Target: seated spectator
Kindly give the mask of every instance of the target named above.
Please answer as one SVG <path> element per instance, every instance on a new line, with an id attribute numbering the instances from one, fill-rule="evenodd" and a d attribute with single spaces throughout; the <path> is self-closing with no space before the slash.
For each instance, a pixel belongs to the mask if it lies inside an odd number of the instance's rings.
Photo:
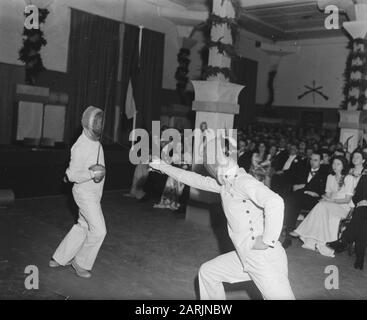
<path id="1" fill-rule="evenodd" d="M 314 151 L 312 147 L 307 147 L 306 150 L 306 156 L 308 159 L 309 160 L 310 160 L 312 155 Z"/>
<path id="2" fill-rule="evenodd" d="M 317 204 L 324 192 L 328 173 L 327 171 L 322 169 L 321 162 L 321 153 L 314 152 L 308 165 L 303 171 L 299 173 L 297 178 L 299 179 L 293 187 L 293 192 L 285 200 L 285 216 L 284 220 L 286 229 L 286 238 L 282 246 L 286 248 L 292 244 L 290 235 L 295 235 L 291 233 L 296 227 L 296 222 L 301 210 L 310 210 Z"/>
<path id="3" fill-rule="evenodd" d="M 325 245 L 329 242 L 337 241 L 340 220 L 346 218 L 353 204 L 351 200 L 354 192 L 354 184 L 353 177 L 348 174 L 349 170 L 347 161 L 344 157 L 336 156 L 332 162 L 332 167 L 333 173 L 327 176 L 326 193 L 315 207 L 311 211 L 294 232 L 301 238 L 304 243 L 302 247 L 308 249 L 320 252 L 322 255 L 334 257 L 334 251 Z"/>
<path id="4" fill-rule="evenodd" d="M 284 165 L 287 160 L 289 155 L 287 150 L 286 147 L 286 141 L 283 137 L 281 140 L 280 138 L 278 149 L 274 158 L 272 164 L 273 167 L 275 172 L 282 170 Z"/>
<path id="5" fill-rule="evenodd" d="M 358 148 L 352 153 L 351 158 L 351 168 L 349 173 L 354 179 L 354 186 L 356 187 L 364 169 L 366 161 L 366 156 L 361 149 Z"/>
<path id="6" fill-rule="evenodd" d="M 308 163 L 310 158 L 307 155 L 306 150 L 307 146 L 305 142 L 303 141 L 301 141 L 298 145 L 298 155 L 302 166 L 306 167 Z"/>
<path id="7" fill-rule="evenodd" d="M 296 145 L 291 145 L 289 154 L 281 170 L 275 171 L 272 177 L 271 188 L 272 186 L 273 191 L 277 193 L 283 197 L 285 197 L 289 191 L 294 179 L 296 174 L 299 169 L 299 166 L 301 162 L 300 158 L 298 156 L 298 150 Z M 276 156 L 274 160 L 276 162 Z"/>
<path id="8" fill-rule="evenodd" d="M 253 153 L 251 167 L 249 173 L 253 176 L 258 180 L 262 182 L 269 187 L 270 187 L 270 169 L 271 167 L 270 154 L 267 153 L 267 149 L 264 142 L 260 142 L 258 148 L 257 152 Z"/>
<path id="9" fill-rule="evenodd" d="M 159 202 L 153 205 L 153 208 L 162 208 L 169 209 L 175 211 L 179 210 L 183 204 L 183 193 L 185 186 L 184 184 L 178 181 L 171 177 L 168 177 L 166 181 L 165 187 L 163 191 Z M 184 163 L 175 166 L 185 170 L 189 170 L 190 166 L 188 163 L 182 162 Z"/>
<path id="10" fill-rule="evenodd" d="M 153 198 L 154 199 L 160 198 L 164 189 L 167 180 L 167 176 L 163 175 L 158 172 L 154 171 L 150 171 L 144 185 L 143 190 L 145 194 L 139 201 L 146 201 Z M 164 159 L 170 155 L 165 154 L 164 150 L 166 150 L 168 145 L 171 141 L 159 141 L 153 140 L 153 142 L 160 147 L 161 152 L 160 156 Z M 170 151 L 173 152 L 173 150 Z"/>
<path id="11" fill-rule="evenodd" d="M 337 241 L 332 242 L 327 244 L 328 247 L 338 253 L 342 252 L 347 249 L 348 245 L 355 242 L 355 247 L 356 259 L 354 264 L 354 268 L 363 270 L 364 265 L 364 261 L 367 244 L 367 173 L 365 170 L 359 181 L 355 190 L 355 193 L 352 199 L 355 206 L 352 216 L 352 218 L 346 229 L 342 234 L 341 238 Z"/>
<path id="12" fill-rule="evenodd" d="M 322 157 L 322 165 L 326 166 L 324 167 L 329 167 L 331 165 L 330 160 L 331 162 L 331 157 L 330 153 L 327 149 L 323 148 L 321 151 Z"/>
<path id="13" fill-rule="evenodd" d="M 238 153 L 238 163 L 239 167 L 244 168 L 246 172 L 249 172 L 251 165 L 252 153 L 248 148 L 248 146 L 245 141 L 241 139 L 240 141 L 239 139 L 238 148 L 239 148 Z"/>

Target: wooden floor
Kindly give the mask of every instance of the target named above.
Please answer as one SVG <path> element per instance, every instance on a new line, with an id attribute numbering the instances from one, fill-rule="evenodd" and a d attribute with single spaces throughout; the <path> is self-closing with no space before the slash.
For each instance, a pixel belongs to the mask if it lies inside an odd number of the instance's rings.
<path id="1" fill-rule="evenodd" d="M 202 263 L 231 249 L 231 244 L 225 231 L 225 227 L 213 230 L 186 222 L 183 214 L 176 214 L 167 210 L 153 209 L 150 202 L 141 203 L 131 199 L 122 197 L 120 192 L 105 193 L 103 204 L 108 233 L 95 265 L 91 279 L 82 279 L 77 277 L 70 267 L 52 269 L 48 268 L 48 261 L 58 244 L 73 224 L 73 215 L 69 199 L 61 197 L 38 199 L 18 200 L 13 208 L 0 210 L 0 299 L 183 299 L 198 299 L 197 280 L 197 272 Z M 293 246 L 287 249 L 290 281 L 297 299 L 367 299 L 367 270 L 358 271 L 353 268 L 353 259 L 344 253 L 334 258 L 328 258 L 301 248 L 299 242 L 294 242 Z M 257 299 L 261 298 L 252 282 L 225 286 L 229 299 Z M 30 265 L 38 266 L 39 272 L 39 290 L 26 290 L 24 283 L 26 277 L 25 268 Z M 336 266 L 339 273 L 339 289 L 329 290 L 325 289 L 325 281 L 328 275 L 324 269 L 331 265 Z"/>

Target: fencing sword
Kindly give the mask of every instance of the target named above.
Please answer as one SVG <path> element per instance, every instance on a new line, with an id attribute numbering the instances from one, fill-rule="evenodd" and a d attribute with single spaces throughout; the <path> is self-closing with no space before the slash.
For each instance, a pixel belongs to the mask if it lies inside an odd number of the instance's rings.
<path id="1" fill-rule="evenodd" d="M 111 68 L 111 70 L 108 82 L 106 95 L 105 104 L 104 108 L 103 113 L 101 128 L 101 132 L 98 140 L 99 144 L 98 148 L 97 159 L 96 164 L 89 167 L 89 171 L 90 170 L 94 172 L 100 172 L 104 173 L 103 175 L 95 177 L 94 176 L 92 180 L 96 183 L 100 183 L 104 178 L 105 174 L 105 166 L 100 164 L 99 161 L 101 149 L 102 144 L 101 143 L 103 136 L 104 129 L 105 125 L 108 102 L 110 97 L 110 93 L 113 81 L 113 68 Z"/>
<path id="2" fill-rule="evenodd" d="M 98 138 L 99 143 L 96 166 L 97 165 L 99 165 L 99 159 L 101 147 L 101 142 L 104 135 L 104 129 L 105 125 L 108 101 L 109 100 L 112 84 L 113 67 L 112 69 L 111 67 L 110 77 L 109 75 L 109 80 L 105 102 L 103 117 L 102 119 L 101 132 L 99 139 Z"/>

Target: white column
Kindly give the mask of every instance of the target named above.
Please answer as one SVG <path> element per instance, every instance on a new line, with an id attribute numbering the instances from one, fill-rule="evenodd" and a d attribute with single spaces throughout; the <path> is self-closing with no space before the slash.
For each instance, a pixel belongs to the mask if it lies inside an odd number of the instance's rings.
<path id="1" fill-rule="evenodd" d="M 238 96 L 243 87 L 239 85 L 231 83 L 221 74 L 210 77 L 205 81 L 192 81 L 195 92 L 195 100 L 193 103 L 193 108 L 196 112 L 195 128 L 200 128 L 201 122 L 206 122 L 208 127 L 212 129 L 233 129 L 234 115 L 239 113 Z M 209 226 L 211 222 L 209 210 L 204 206 L 193 205 L 193 201 L 204 202 L 208 204 L 218 201 L 218 196 L 210 193 L 191 188 L 190 193 L 191 204 L 188 205 L 186 213 L 186 220 Z M 213 41 L 220 41 L 227 44 L 232 44 L 233 42 L 231 29 L 226 24 L 214 26 L 211 30 L 211 37 Z M 222 17 L 235 17 L 235 12 L 231 1 L 227 0 L 213 0 L 213 13 Z M 212 47 L 209 52 L 208 65 L 223 68 L 231 68 L 231 59 L 225 55 L 219 54 L 216 47 Z M 193 166 L 193 170 L 201 173 L 205 172 L 200 164 L 199 166 Z"/>

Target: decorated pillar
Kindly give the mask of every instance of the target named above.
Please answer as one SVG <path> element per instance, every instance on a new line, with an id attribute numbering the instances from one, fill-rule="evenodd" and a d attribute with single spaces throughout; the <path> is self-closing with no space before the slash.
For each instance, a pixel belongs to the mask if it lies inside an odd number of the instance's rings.
<path id="1" fill-rule="evenodd" d="M 234 115 L 239 113 L 238 96 L 243 87 L 230 82 L 231 74 L 231 58 L 235 56 L 235 51 L 233 45 L 233 34 L 236 30 L 237 25 L 236 14 L 239 14 L 240 5 L 238 1 L 234 0 L 213 0 L 213 9 L 207 21 L 211 28 L 210 37 L 207 43 L 209 50 L 208 66 L 203 70 L 203 74 L 206 80 L 200 81 L 192 81 L 195 92 L 195 98 L 192 109 L 196 111 L 195 128 L 201 128 L 205 122 L 209 129 L 233 129 Z M 187 208 L 186 215 L 186 220 L 197 222 L 206 225 L 211 225 L 210 214 L 207 206 L 203 206 L 197 203 L 204 203 L 208 204 L 219 201 L 217 195 L 211 194 L 197 189 L 191 188 L 190 193 L 190 203 Z M 193 170 L 204 174 L 202 167 L 194 165 Z"/>
<path id="2" fill-rule="evenodd" d="M 340 140 L 346 147 L 348 152 L 352 152 L 357 146 L 362 144 L 364 132 L 367 127 L 367 41 L 366 37 L 367 33 L 367 0 L 324 0 L 319 1 L 319 5 L 323 10 L 329 5 L 334 5 L 340 10 L 346 12 L 350 20 L 343 23 L 343 27 L 351 37 L 351 41 L 349 46 L 351 50 L 347 60 L 345 75 L 344 100 L 342 104 L 343 110 L 339 110 L 340 116 L 340 120 L 339 124 L 340 132 Z"/>

